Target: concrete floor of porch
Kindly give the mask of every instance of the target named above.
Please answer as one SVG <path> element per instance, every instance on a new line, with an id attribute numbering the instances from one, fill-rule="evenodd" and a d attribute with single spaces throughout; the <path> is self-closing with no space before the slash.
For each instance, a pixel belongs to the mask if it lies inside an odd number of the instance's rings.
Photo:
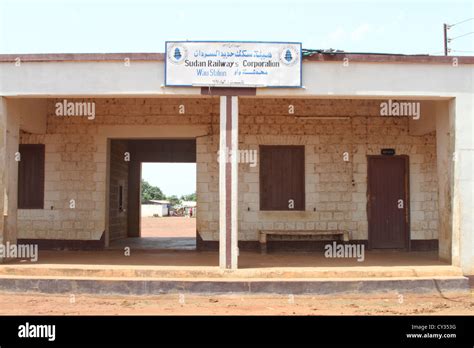
<path id="1" fill-rule="evenodd" d="M 239 258 L 239 269 L 230 271 L 218 268 L 218 252 L 180 251 L 162 250 L 158 251 L 142 250 L 132 250 L 131 256 L 125 256 L 122 250 L 106 250 L 102 251 L 41 251 L 37 263 L 17 261 L 0 265 L 0 291 L 20 292 L 116 294 L 135 295 L 152 295 L 168 293 L 244 293 L 325 294 L 387 292 L 397 293 L 416 292 L 465 292 L 469 292 L 469 280 L 462 275 L 461 269 L 439 261 L 436 252 L 366 252 L 364 263 L 351 259 L 327 259 L 322 252 L 276 252 L 265 255 L 255 252 L 242 252 Z"/>
<path id="2" fill-rule="evenodd" d="M 239 259 L 239 269 L 231 272 L 218 268 L 218 252 L 155 250 L 132 250 L 130 256 L 125 256 L 123 250 L 105 250 L 103 251 L 40 251 L 38 262 L 16 260 L 0 265 L 0 275 L 71 276 L 137 277 L 184 278 L 204 277 L 209 278 L 233 277 L 238 278 L 338 278 L 379 277 L 412 277 L 457 276 L 462 274 L 459 268 L 440 261 L 436 252 L 394 252 L 366 251 L 364 262 L 359 262 L 355 259 L 335 259 L 326 258 L 323 252 L 275 252 L 262 255 L 256 252 L 241 252 Z"/>

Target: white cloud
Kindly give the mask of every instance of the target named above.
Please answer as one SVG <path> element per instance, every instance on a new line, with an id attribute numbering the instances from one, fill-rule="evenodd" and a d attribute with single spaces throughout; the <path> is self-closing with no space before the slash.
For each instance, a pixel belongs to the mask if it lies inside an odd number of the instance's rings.
<path id="1" fill-rule="evenodd" d="M 338 42 L 344 40 L 347 34 L 346 33 L 345 29 L 342 27 L 338 27 L 337 29 L 333 31 L 328 34 L 328 40 L 332 42 Z"/>
<path id="2" fill-rule="evenodd" d="M 344 27 L 340 26 L 335 29 L 329 33 L 323 43 L 332 47 L 340 46 L 341 45 L 345 46 L 350 42 L 358 42 L 365 39 L 369 33 L 371 33 L 374 31 L 372 27 L 367 23 L 363 23 L 352 30 L 346 30 Z M 383 27 L 378 27 L 380 28 L 375 28 L 375 31 L 378 32 L 383 31 Z"/>
<path id="3" fill-rule="evenodd" d="M 350 36 L 352 41 L 359 41 L 365 38 L 367 34 L 371 31 L 371 28 L 369 24 L 365 23 L 362 23 L 364 24 L 359 25 L 356 29 L 351 32 Z"/>

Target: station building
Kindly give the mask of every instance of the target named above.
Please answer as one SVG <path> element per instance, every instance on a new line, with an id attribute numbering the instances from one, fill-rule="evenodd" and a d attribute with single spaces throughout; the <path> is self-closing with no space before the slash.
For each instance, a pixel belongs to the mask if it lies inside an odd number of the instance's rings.
<path id="1" fill-rule="evenodd" d="M 239 250 L 259 250 L 262 231 L 285 231 L 289 233 L 268 235 L 268 250 L 320 250 L 327 239 L 293 232 L 307 231 L 344 231 L 348 238 L 345 243 L 363 244 L 368 250 L 435 251 L 442 261 L 460 268 L 465 275 L 474 275 L 474 57 L 449 57 L 410 55 L 331 53 L 302 51 L 302 88 L 241 88 L 173 87 L 165 85 L 165 54 L 56 54 L 0 55 L 0 211 L 0 243 L 37 243 L 41 248 L 106 249 L 118 239 L 140 237 L 140 167 L 143 162 L 195 162 L 197 172 L 197 215 L 196 242 L 198 250 L 220 250 L 220 267 L 238 268 Z M 221 163 L 219 154 L 230 149 L 241 151 L 230 163 Z M 256 153 L 257 164 L 244 160 Z M 58 115 L 59 104 L 64 105 L 63 114 Z M 74 117 L 66 113 L 74 108 Z M 388 105 L 389 113 L 380 111 Z"/>

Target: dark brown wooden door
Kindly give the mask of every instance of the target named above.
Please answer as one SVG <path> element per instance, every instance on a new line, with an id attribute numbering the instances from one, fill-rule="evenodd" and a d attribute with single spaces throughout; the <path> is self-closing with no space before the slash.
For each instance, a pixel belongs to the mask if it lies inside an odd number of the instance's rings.
<path id="1" fill-rule="evenodd" d="M 409 199 L 408 194 L 408 156 L 395 156 L 391 157 L 383 156 L 368 156 L 368 207 L 369 229 L 369 247 L 376 249 L 403 249 L 408 248 L 409 233 L 408 226 Z"/>

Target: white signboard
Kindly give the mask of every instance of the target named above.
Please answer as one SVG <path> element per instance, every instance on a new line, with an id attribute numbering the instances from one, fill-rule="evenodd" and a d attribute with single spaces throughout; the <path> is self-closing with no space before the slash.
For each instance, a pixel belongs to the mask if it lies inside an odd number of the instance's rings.
<path id="1" fill-rule="evenodd" d="M 271 42 L 215 42 L 193 41 L 173 41 L 166 43 L 165 86 L 174 86 L 253 87 L 301 87 L 301 64 L 302 58 L 301 43 Z"/>

